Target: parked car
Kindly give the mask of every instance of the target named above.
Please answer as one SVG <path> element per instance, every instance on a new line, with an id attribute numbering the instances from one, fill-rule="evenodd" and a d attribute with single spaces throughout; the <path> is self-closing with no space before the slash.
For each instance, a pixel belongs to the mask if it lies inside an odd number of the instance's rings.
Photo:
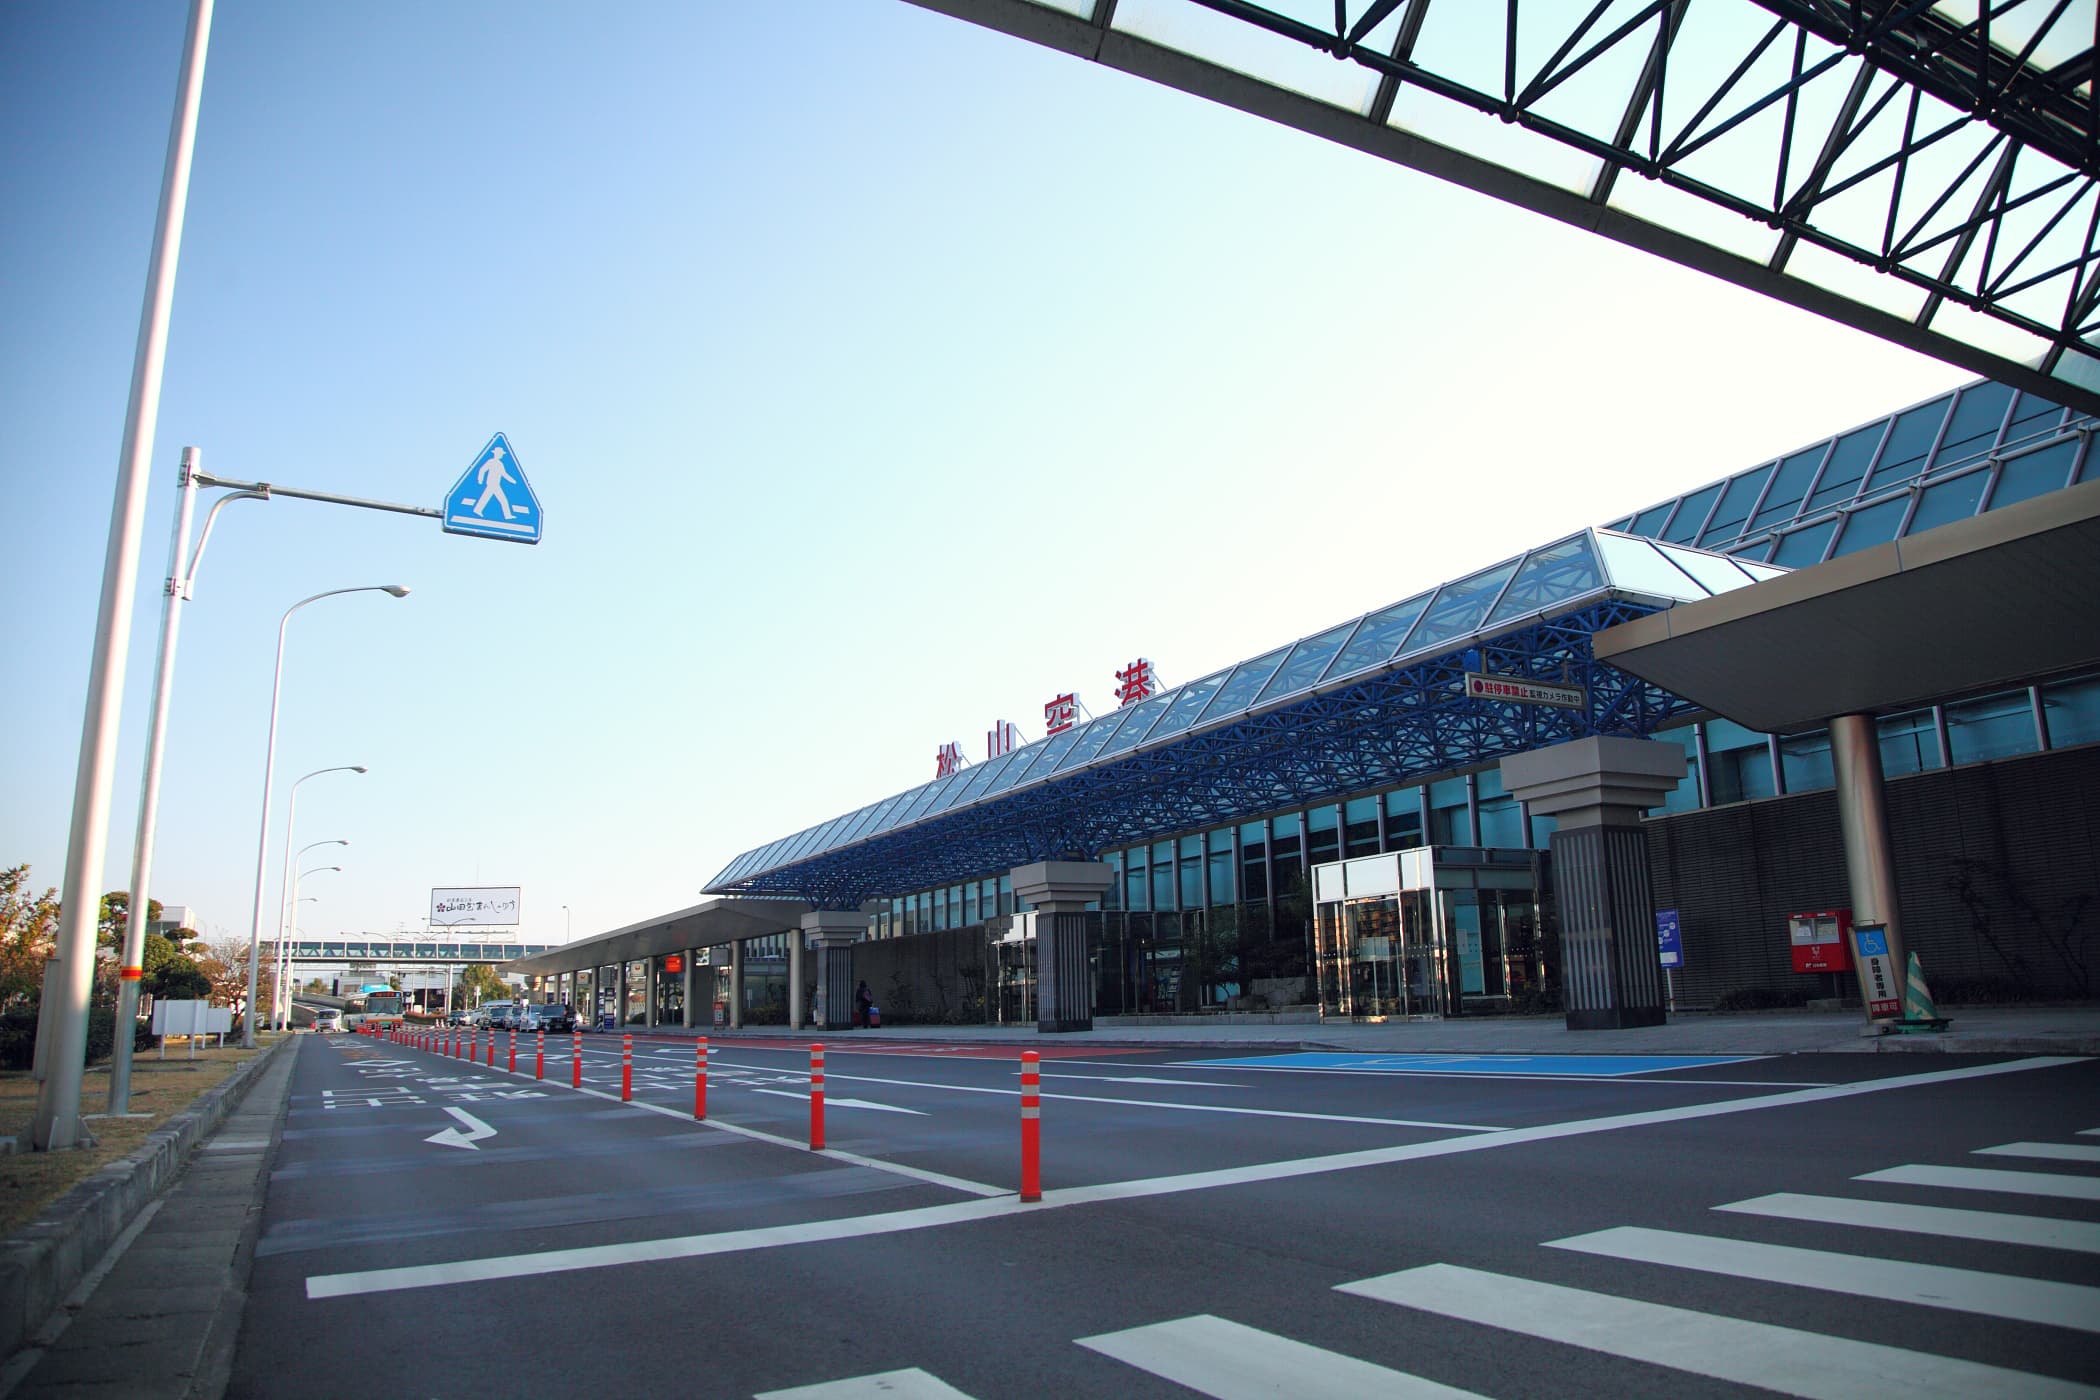
<path id="1" fill-rule="evenodd" d="M 464 1009 L 458 1009 L 449 1013 L 445 1019 L 447 1024 L 456 1027 L 465 1027 L 472 1023 L 470 1011 Z"/>
<path id="2" fill-rule="evenodd" d="M 496 1029 L 509 1029 L 515 1027 L 518 1008 L 518 1003 L 508 1000 L 486 1002 L 481 1010 L 486 1018 L 483 1024 Z"/>
<path id="3" fill-rule="evenodd" d="M 522 1009 L 520 1029 L 526 1031 L 545 1031 L 551 1033 L 566 1033 L 576 1029 L 576 1020 L 571 1008 L 561 1003 L 535 1003 L 525 1005 Z"/>

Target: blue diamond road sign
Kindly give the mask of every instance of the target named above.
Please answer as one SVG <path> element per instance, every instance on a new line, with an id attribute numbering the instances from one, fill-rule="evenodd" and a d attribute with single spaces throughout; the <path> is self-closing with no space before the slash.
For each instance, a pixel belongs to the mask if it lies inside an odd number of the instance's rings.
<path id="1" fill-rule="evenodd" d="M 442 528 L 447 532 L 534 544 L 540 541 L 543 522 L 539 504 L 505 435 L 498 431 L 448 493 L 444 505 Z"/>

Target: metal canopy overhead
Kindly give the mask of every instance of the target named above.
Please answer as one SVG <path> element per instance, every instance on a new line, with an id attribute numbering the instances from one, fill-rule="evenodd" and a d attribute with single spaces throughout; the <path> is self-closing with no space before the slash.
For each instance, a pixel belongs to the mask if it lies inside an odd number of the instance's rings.
<path id="1" fill-rule="evenodd" d="M 1786 575 L 1758 586 L 1613 626 L 1594 637 L 1596 657 L 1758 731 L 1781 733 L 1815 727 L 1840 714 L 1888 712 L 1959 694 L 1997 688 L 2100 662 L 2100 481 L 2092 481 Z"/>
<path id="2" fill-rule="evenodd" d="M 537 977 L 574 972 L 696 948 L 789 932 L 799 927 L 799 918 L 810 906 L 800 899 L 754 898 L 715 898 L 699 904 L 503 964 L 503 972 Z"/>
<path id="3" fill-rule="evenodd" d="M 2087 412 L 2100 412 L 2100 145 L 2096 145 L 2095 28 L 2092 0 L 1596 0 L 1596 4 L 1405 0 L 915 0 L 911 2 L 1312 133 L 1653 253 Z"/>
<path id="4" fill-rule="evenodd" d="M 1002 871 L 1034 860 L 1092 856 L 1111 847 L 1204 825 L 1246 819 L 1306 800 L 1386 787 L 1591 732 L 1643 734 L 1690 709 L 1685 702 L 1592 661 L 1587 638 L 1599 627 L 1778 576 L 1780 569 L 1609 531 L 1590 529 L 1501 563 L 746 853 L 707 883 L 710 893 L 795 894 L 826 908 L 856 908 L 865 900 Z M 1580 709 L 1564 709 L 1468 698 L 1468 670 L 1585 689 Z"/>

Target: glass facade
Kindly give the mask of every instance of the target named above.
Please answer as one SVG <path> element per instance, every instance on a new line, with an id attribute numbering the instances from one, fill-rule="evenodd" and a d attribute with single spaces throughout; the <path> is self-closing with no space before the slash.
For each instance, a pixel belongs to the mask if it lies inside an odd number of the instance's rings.
<path id="1" fill-rule="evenodd" d="M 2070 485 L 2089 476 L 2091 418 L 1995 382 L 1981 381 L 1627 517 L 1610 527 L 1628 533 L 1710 549 L 1789 568 L 1804 567 Z"/>

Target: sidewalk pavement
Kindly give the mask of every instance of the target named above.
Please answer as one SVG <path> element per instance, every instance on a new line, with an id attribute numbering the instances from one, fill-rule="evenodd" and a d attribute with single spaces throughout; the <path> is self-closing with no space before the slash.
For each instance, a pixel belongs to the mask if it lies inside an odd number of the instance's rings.
<path id="1" fill-rule="evenodd" d="M 1731 1014 L 1679 1013 L 1662 1026 L 1626 1030 L 1570 1031 L 1561 1016 L 1493 1016 L 1435 1021 L 1291 1022 L 1230 1017 L 1190 1018 L 1165 1024 L 1152 1017 L 1141 1023 L 1110 1017 L 1096 1018 L 1094 1030 L 1044 1035 L 1029 1026 L 889 1026 L 872 1030 L 808 1030 L 791 1034 L 831 1036 L 840 1048 L 891 1041 L 1011 1044 L 1017 1051 L 1038 1046 L 1121 1045 L 1397 1053 L 1536 1054 L 1780 1054 L 1817 1052 L 2100 1055 L 2100 1004 L 1954 1008 L 1947 1031 L 1872 1036 L 1860 1010 Z M 779 1038 L 787 1028 L 706 1029 L 712 1039 Z M 658 1027 L 648 1034 L 695 1034 L 674 1027 Z"/>
<path id="2" fill-rule="evenodd" d="M 246 1284 L 267 1183 L 297 1053 L 274 1053 L 237 1108 L 199 1146 L 177 1183 L 146 1207 L 34 1339 L 0 1370 L 0 1400 L 214 1400 L 224 1391 L 246 1300 Z"/>

